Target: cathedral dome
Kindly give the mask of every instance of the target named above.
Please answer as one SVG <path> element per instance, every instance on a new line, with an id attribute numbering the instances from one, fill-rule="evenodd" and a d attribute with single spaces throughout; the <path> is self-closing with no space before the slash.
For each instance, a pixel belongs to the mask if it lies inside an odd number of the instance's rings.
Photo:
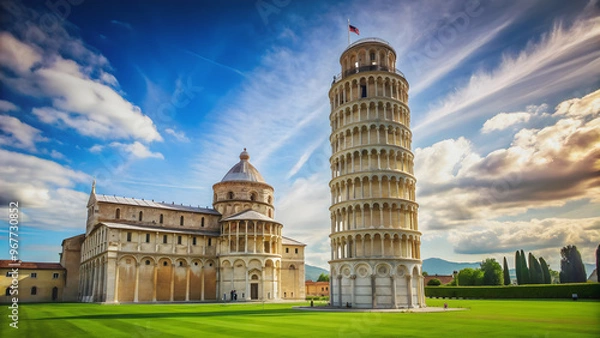
<path id="1" fill-rule="evenodd" d="M 266 183 L 263 178 L 256 168 L 249 163 L 250 156 L 244 147 L 244 151 L 240 155 L 240 162 L 233 166 L 223 178 L 220 182 L 235 181 L 246 181 Z"/>

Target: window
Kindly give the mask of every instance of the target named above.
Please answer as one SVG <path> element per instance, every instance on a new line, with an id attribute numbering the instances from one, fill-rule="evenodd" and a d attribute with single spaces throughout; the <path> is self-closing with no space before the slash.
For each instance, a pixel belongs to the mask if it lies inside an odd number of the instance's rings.
<path id="1" fill-rule="evenodd" d="M 37 278 L 37 273 L 33 272 L 30 274 L 30 278 Z"/>
<path id="2" fill-rule="evenodd" d="M 53 273 L 53 279 L 58 279 L 59 277 L 59 273 Z"/>
<path id="3" fill-rule="evenodd" d="M 138 220 L 141 221 L 143 220 L 143 213 L 141 210 L 139 213 Z"/>
<path id="4" fill-rule="evenodd" d="M 287 294 L 288 293 L 284 292 L 284 298 L 286 298 Z"/>
<path id="5" fill-rule="evenodd" d="M 145 242 L 148 243 L 150 242 L 150 234 L 146 234 Z"/>
<path id="6" fill-rule="evenodd" d="M 289 248 L 286 248 L 285 251 L 287 253 L 289 253 Z"/>
<path id="7" fill-rule="evenodd" d="M 268 196 L 267 201 L 270 205 L 272 201 L 272 197 L 270 196 Z"/>
<path id="8" fill-rule="evenodd" d="M 167 264 L 167 261 L 163 261 L 163 266 L 167 266 L 168 262 Z"/>
<path id="9" fill-rule="evenodd" d="M 193 237 L 192 240 L 192 244 L 195 246 L 197 243 L 197 241 L 196 237 Z"/>
<path id="10" fill-rule="evenodd" d="M 325 291 L 328 291 L 328 287 L 324 288 L 327 290 Z"/>
<path id="11" fill-rule="evenodd" d="M 163 235 L 163 242 L 164 244 L 168 243 L 168 240 L 167 235 Z"/>
<path id="12" fill-rule="evenodd" d="M 179 266 L 182 267 L 183 267 L 183 262 L 181 261 L 179 261 Z"/>
<path id="13" fill-rule="evenodd" d="M 321 291 L 324 291 L 324 288 L 322 286 Z"/>
<path id="14" fill-rule="evenodd" d="M 131 232 L 127 232 L 127 236 L 126 238 L 127 242 L 131 242 L 132 234 Z"/>
<path id="15" fill-rule="evenodd" d="M 370 59 L 371 61 L 375 61 L 375 53 L 370 53 Z"/>
<path id="16" fill-rule="evenodd" d="M 205 219 L 206 218 L 202 217 L 201 222 L 201 227 L 204 227 L 205 223 Z"/>
<path id="17" fill-rule="evenodd" d="M 31 295 L 37 295 L 37 287 L 33 286 L 31 289 Z"/>
<path id="18" fill-rule="evenodd" d="M 162 224 L 163 224 L 164 220 L 163 214 L 160 214 L 159 219 L 159 223 Z"/>
<path id="19" fill-rule="evenodd" d="M 184 224 L 184 216 L 180 216 L 180 225 L 183 226 Z"/>
<path id="20" fill-rule="evenodd" d="M 12 272 L 11 271 L 7 271 L 6 273 L 6 277 L 8 277 L 12 278 Z"/>
<path id="21" fill-rule="evenodd" d="M 178 236 L 177 243 L 177 244 L 181 245 L 182 243 L 182 236 Z"/>
<path id="22" fill-rule="evenodd" d="M 298 248 L 295 248 L 295 254 L 298 254 Z"/>
<path id="23" fill-rule="evenodd" d="M 150 265 L 150 261 L 148 260 L 146 260 L 145 263 L 145 265 Z"/>
<path id="24" fill-rule="evenodd" d="M 211 246 L 211 242 L 212 242 L 210 237 L 208 240 L 208 246 Z"/>
<path id="25" fill-rule="evenodd" d="M 228 194 L 228 198 L 230 199 L 234 199 L 234 193 L 233 192 L 229 192 Z"/>
<path id="26" fill-rule="evenodd" d="M 251 193 L 250 198 L 251 201 L 255 201 L 256 199 L 256 193 Z"/>
<path id="27" fill-rule="evenodd" d="M 360 86 L 361 88 L 361 98 L 366 98 L 367 96 L 367 89 L 366 85 L 362 85 Z"/>
<path id="28" fill-rule="evenodd" d="M 5 292 L 5 296 L 10 296 L 11 294 L 10 295 L 11 290 L 10 287 L 7 287 Z"/>
<path id="29" fill-rule="evenodd" d="M 120 219 L 121 213 L 120 214 L 120 210 L 121 209 L 117 208 L 115 213 L 115 217 L 116 219 Z"/>

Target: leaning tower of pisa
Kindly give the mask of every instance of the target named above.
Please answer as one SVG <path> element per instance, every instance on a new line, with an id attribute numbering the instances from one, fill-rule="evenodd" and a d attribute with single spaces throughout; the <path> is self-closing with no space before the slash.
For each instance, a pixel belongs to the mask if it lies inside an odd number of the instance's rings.
<path id="1" fill-rule="evenodd" d="M 332 153 L 330 161 L 332 173 L 330 184 L 331 196 L 331 258 L 330 262 L 331 302 L 333 306 L 363 308 L 401 308 L 424 307 L 425 301 L 420 254 L 420 233 L 418 229 L 417 215 L 418 205 L 415 201 L 415 177 L 413 171 L 414 156 L 411 150 L 410 111 L 408 105 L 408 83 L 403 74 L 395 68 L 396 52 L 386 41 L 375 38 L 360 39 L 347 47 L 340 57 L 342 72 L 334 78 L 329 94 L 331 108 L 330 121 L 332 130 L 330 138 Z"/>

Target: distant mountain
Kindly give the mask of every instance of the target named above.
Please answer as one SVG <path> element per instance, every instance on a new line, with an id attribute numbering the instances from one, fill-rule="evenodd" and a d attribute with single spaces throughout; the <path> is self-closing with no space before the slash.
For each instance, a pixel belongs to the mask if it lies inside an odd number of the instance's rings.
<path id="1" fill-rule="evenodd" d="M 326 270 L 319 267 L 313 266 L 306 264 L 305 267 L 305 280 L 309 280 L 316 281 L 321 273 L 329 274 L 329 271 Z"/>
<path id="2" fill-rule="evenodd" d="M 480 262 L 453 262 L 438 258 L 429 258 L 424 260 L 423 261 L 422 270 L 426 272 L 430 275 L 451 275 L 455 271 L 459 271 L 465 268 L 480 268 Z M 321 273 L 329 274 L 329 271 L 319 267 L 308 265 L 305 265 L 305 279 L 308 280 L 316 281 Z M 586 263 L 585 266 L 588 277 L 595 269 L 595 265 Z M 514 269 L 509 270 L 511 279 L 516 279 L 516 274 Z"/>
<path id="3" fill-rule="evenodd" d="M 436 275 L 434 274 L 443 275 L 451 275 L 455 271 L 459 271 L 465 268 L 479 268 L 481 263 L 477 262 L 470 263 L 468 262 L 452 262 L 448 261 L 438 258 L 430 258 L 423 260 L 422 270 L 428 273 L 428 275 Z"/>

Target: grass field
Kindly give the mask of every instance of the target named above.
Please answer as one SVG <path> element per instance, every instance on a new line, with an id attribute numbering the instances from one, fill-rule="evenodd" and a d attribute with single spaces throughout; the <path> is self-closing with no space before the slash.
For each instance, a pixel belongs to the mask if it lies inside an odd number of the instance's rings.
<path id="1" fill-rule="evenodd" d="M 308 303 L 296 304 L 165 304 L 105 305 L 72 303 L 54 304 L 22 304 L 19 308 L 19 330 L 9 327 L 6 304 L 1 306 L 0 337 L 254 337 L 467 337 L 600 337 L 600 302 L 589 301 L 519 300 L 446 300 L 450 307 L 466 307 L 467 311 L 432 313 L 346 313 L 301 311 L 292 309 L 292 305 L 304 305 Z M 428 299 L 428 306 L 443 306 L 444 300 Z"/>

